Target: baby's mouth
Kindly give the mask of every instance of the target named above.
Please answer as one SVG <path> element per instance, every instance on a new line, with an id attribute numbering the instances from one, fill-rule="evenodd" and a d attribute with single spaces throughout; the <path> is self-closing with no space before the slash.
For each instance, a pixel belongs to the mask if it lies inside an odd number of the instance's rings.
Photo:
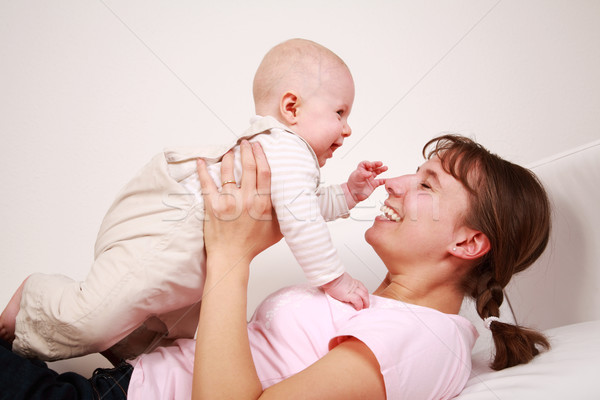
<path id="1" fill-rule="evenodd" d="M 390 207 L 386 205 L 382 205 L 380 209 L 384 214 L 383 215 L 389 220 L 395 222 L 400 222 L 401 220 L 400 216 L 398 214 L 395 210 Z"/>

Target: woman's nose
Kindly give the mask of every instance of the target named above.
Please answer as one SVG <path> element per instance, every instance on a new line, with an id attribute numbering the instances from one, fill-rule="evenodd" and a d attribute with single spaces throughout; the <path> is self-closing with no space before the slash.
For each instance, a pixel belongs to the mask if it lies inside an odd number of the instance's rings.
<path id="1" fill-rule="evenodd" d="M 397 197 L 402 196 L 406 193 L 407 189 L 407 185 L 412 175 L 405 175 L 400 177 L 390 178 L 386 179 L 385 186 L 387 193 L 391 196 L 395 196 Z"/>

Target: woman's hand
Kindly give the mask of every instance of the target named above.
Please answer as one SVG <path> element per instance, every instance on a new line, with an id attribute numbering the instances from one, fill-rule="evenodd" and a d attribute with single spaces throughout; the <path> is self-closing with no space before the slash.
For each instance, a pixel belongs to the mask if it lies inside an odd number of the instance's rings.
<path id="1" fill-rule="evenodd" d="M 244 140 L 241 144 L 242 174 L 241 187 L 236 185 L 233 170 L 233 155 L 230 151 L 223 158 L 221 168 L 222 189 L 219 190 L 209 175 L 203 160 L 198 160 L 198 174 L 203 190 L 205 209 L 204 233 L 207 258 L 217 256 L 222 259 L 226 257 L 232 262 L 249 262 L 258 254 L 281 239 L 278 223 L 271 205 L 270 192 L 270 168 L 261 146 L 257 143 L 251 144 Z"/>

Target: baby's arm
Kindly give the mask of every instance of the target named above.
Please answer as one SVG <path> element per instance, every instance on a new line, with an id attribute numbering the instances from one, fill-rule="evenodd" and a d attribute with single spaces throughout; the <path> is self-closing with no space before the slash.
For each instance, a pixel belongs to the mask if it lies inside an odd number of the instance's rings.
<path id="1" fill-rule="evenodd" d="M 378 186 L 385 184 L 385 179 L 378 179 L 375 177 L 384 172 L 389 168 L 380 161 L 361 161 L 358 165 L 356 170 L 351 173 L 347 182 L 342 185 L 347 203 L 349 209 L 353 208 L 357 203 L 364 200 L 369 197 Z"/>
<path id="2" fill-rule="evenodd" d="M 352 172 L 347 182 L 341 185 L 348 208 L 349 209 L 353 208 L 357 203 L 366 199 L 379 186 L 385 183 L 385 179 L 375 179 L 378 175 L 386 171 L 388 167 L 379 161 L 372 162 L 366 161 L 362 161 L 358 166 L 356 170 Z M 351 277 L 348 273 L 344 273 L 343 275 L 320 287 L 331 296 L 341 301 L 350 303 L 358 310 L 369 306 L 369 302 L 368 291 L 361 282 Z"/>
<path id="3" fill-rule="evenodd" d="M 0 338 L 10 343 L 14 340 L 15 327 L 16 323 L 16 317 L 20 309 L 20 303 L 22 296 L 23 289 L 25 282 L 28 279 L 26 278 L 19 287 L 16 291 L 12 297 L 4 310 L 0 316 Z"/>
<path id="4" fill-rule="evenodd" d="M 322 288 L 333 297 L 341 301 L 351 303 L 357 310 L 369 305 L 368 292 L 360 282 L 354 280 L 345 272 L 322 213 L 323 207 L 320 203 L 317 190 L 319 171 L 310 153 L 301 148 L 306 145 L 290 135 L 280 139 L 276 146 L 269 146 L 268 142 L 262 145 L 269 160 L 272 175 L 271 180 L 272 184 L 271 199 L 279 221 L 280 229 L 286 241 L 311 284 Z M 334 192 L 325 194 L 336 204 Z M 331 209 L 334 214 L 337 207 L 333 203 Z M 343 194 L 338 185 L 337 191 L 343 198 Z"/>
<path id="5" fill-rule="evenodd" d="M 379 186 L 385 184 L 385 179 L 376 179 L 376 176 L 388 170 L 380 161 L 371 162 L 367 161 L 362 161 L 358 166 L 356 170 L 352 172 L 347 182 L 341 185 L 319 186 L 317 193 L 317 197 L 322 216 L 327 221 L 331 221 L 341 217 L 345 218 L 349 216 L 349 210 L 353 208 L 357 203 L 364 200 Z"/>

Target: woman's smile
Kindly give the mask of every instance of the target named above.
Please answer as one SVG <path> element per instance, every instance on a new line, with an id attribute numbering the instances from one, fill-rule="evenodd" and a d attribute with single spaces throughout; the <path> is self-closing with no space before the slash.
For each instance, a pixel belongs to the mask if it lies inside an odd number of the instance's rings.
<path id="1" fill-rule="evenodd" d="M 383 216 L 387 218 L 389 220 L 395 222 L 401 222 L 401 218 L 396 210 L 389 206 L 385 204 L 381 206 L 380 211 L 384 212 L 383 213 Z"/>

